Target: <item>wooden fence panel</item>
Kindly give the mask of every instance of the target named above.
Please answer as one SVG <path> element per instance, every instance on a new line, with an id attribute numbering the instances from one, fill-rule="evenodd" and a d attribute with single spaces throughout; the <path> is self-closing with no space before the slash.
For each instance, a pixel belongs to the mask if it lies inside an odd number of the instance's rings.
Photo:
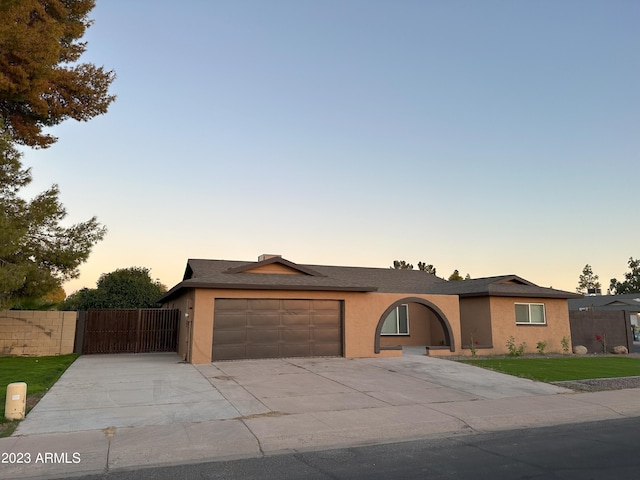
<path id="1" fill-rule="evenodd" d="M 620 345 L 627 346 L 629 352 L 633 352 L 633 339 L 628 311 L 622 311 L 586 310 L 588 311 L 569 311 L 569 316 L 572 342 L 573 346 L 580 345 L 585 345 L 590 353 L 603 353 L 603 347 L 601 342 L 595 335 L 606 338 L 607 352 L 614 346 Z"/>
<path id="2" fill-rule="evenodd" d="M 89 310 L 84 317 L 84 331 L 81 350 L 83 354 L 128 353 L 159 352 L 172 352 L 177 351 L 177 341 L 179 314 L 179 310 L 161 309 L 107 309 L 103 310 Z"/>

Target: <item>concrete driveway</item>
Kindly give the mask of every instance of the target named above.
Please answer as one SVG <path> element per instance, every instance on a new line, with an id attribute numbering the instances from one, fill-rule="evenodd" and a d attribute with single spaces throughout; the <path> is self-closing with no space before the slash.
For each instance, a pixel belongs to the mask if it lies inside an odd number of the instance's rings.
<path id="1" fill-rule="evenodd" d="M 218 420 L 337 411 L 359 411 L 361 415 L 373 415 L 391 407 L 411 407 L 414 415 L 427 405 L 475 400 L 550 395 L 568 391 L 559 387 L 517 378 L 454 362 L 425 356 L 407 355 L 401 358 L 370 359 L 318 358 L 269 359 L 222 362 L 196 366 L 184 363 L 174 354 L 122 354 L 81 356 L 68 370 L 19 426 L 15 435 L 28 435 L 104 429 L 108 427 L 124 427 L 180 424 Z M 432 417 L 435 412 L 421 412 Z"/>
<path id="2" fill-rule="evenodd" d="M 221 362 L 198 366 L 182 363 L 176 354 L 80 356 L 9 438 L 0 438 L 0 452 L 29 454 L 33 460 L 45 452 L 77 457 L 80 462 L 39 463 L 0 465 L 0 478 L 22 478 L 43 479 L 102 473 L 120 469 L 263 456 L 277 453 L 343 447 L 398 441 L 437 435 L 449 435 L 640 416 L 640 389 L 582 393 L 577 394 L 551 385 L 520 379 L 441 359 L 409 355 L 399 358 L 371 359 L 319 358 Z"/>

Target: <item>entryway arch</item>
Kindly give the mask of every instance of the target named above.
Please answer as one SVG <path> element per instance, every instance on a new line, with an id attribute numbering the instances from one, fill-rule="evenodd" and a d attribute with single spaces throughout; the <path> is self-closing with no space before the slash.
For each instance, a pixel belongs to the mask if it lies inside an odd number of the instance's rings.
<path id="1" fill-rule="evenodd" d="M 384 312 L 380 318 L 376 328 L 374 342 L 374 351 L 377 355 L 382 350 L 395 350 L 399 347 L 391 346 L 381 346 L 381 337 L 383 325 L 388 316 L 398 307 L 405 304 L 418 304 L 423 306 L 433 313 L 443 330 L 445 346 L 449 347 L 451 352 L 455 352 L 455 346 L 453 332 L 450 324 L 445 314 L 436 305 L 429 301 L 418 297 L 406 297 L 393 302 Z"/>

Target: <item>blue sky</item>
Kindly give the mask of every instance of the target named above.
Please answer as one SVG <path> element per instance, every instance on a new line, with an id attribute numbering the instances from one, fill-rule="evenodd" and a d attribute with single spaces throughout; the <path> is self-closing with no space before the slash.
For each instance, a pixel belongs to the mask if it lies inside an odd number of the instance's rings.
<path id="1" fill-rule="evenodd" d="M 119 97 L 108 113 L 87 123 L 66 122 L 51 131 L 61 139 L 49 149 L 26 151 L 24 159 L 35 175 L 30 194 L 58 182 L 71 223 L 96 215 L 110 230 L 82 269 L 81 277 L 65 285 L 67 292 L 94 285 L 100 274 L 131 266 L 144 266 L 169 287 L 180 281 L 187 258 L 255 260 L 260 253 L 277 253 L 298 263 L 389 267 L 395 259 L 433 263 L 442 277 L 457 269 L 476 278 L 513 272 L 543 286 L 574 290 L 583 265 L 590 263 L 606 288 L 611 277 L 623 277 L 629 256 L 640 257 L 637 178 L 640 147 L 640 3 L 634 0 L 462 1 L 303 0 L 151 1 L 98 0 L 84 60 L 116 70 L 118 77 L 111 90 Z"/>

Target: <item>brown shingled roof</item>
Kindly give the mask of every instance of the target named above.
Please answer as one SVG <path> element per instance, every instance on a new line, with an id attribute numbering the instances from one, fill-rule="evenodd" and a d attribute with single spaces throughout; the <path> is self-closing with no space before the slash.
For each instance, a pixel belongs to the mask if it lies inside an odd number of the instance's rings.
<path id="1" fill-rule="evenodd" d="M 431 286 L 445 281 L 431 274 L 417 270 L 401 270 L 376 268 L 311 265 L 300 265 L 278 257 L 258 262 L 251 262 L 220 260 L 189 259 L 183 281 L 174 287 L 159 300 L 164 301 L 173 296 L 179 291 L 186 288 L 195 288 L 275 290 L 311 290 L 328 291 L 381 292 L 406 293 L 430 293 Z M 251 269 L 272 263 L 278 263 L 300 271 L 301 275 L 288 275 L 261 273 L 251 273 Z"/>
<path id="2" fill-rule="evenodd" d="M 183 281 L 167 292 L 159 301 L 163 302 L 174 296 L 183 289 L 196 288 L 223 289 L 321 291 L 379 292 L 389 293 L 457 295 L 461 297 L 492 296 L 551 298 L 577 298 L 582 296 L 569 292 L 541 287 L 515 275 L 507 275 L 459 281 L 447 281 L 423 271 L 394 269 L 296 264 L 280 257 L 273 257 L 262 261 L 254 262 L 219 260 L 193 259 L 188 260 Z M 252 268 L 278 263 L 291 269 L 300 271 L 300 275 L 286 275 L 271 273 L 251 273 Z"/>
<path id="3" fill-rule="evenodd" d="M 434 286 L 430 293 L 453 294 L 462 297 L 485 296 L 522 297 L 555 298 L 576 298 L 581 296 L 574 293 L 538 286 L 516 275 L 504 275 L 499 276 L 447 282 Z"/>

